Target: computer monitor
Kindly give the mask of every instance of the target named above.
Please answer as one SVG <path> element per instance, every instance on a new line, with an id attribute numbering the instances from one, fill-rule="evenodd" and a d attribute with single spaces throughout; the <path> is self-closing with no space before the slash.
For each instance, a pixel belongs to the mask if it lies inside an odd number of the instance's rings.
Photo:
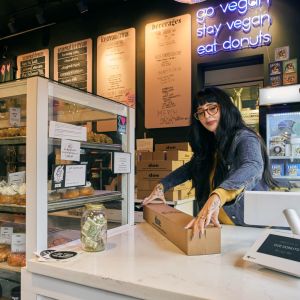
<path id="1" fill-rule="evenodd" d="M 289 227 L 286 219 L 283 213 L 283 210 L 288 208 L 293 209 L 297 212 L 298 216 L 300 216 L 300 192 L 284 192 L 268 191 L 264 192 L 260 191 L 246 191 L 244 197 L 244 222 L 248 225 L 264 226 L 268 226 Z"/>

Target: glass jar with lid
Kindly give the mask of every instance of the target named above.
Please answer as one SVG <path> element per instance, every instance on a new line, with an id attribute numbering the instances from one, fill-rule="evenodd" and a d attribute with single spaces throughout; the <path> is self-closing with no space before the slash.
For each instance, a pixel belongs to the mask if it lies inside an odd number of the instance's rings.
<path id="1" fill-rule="evenodd" d="M 83 250 L 91 252 L 103 251 L 105 248 L 107 240 L 107 220 L 105 214 L 105 207 L 101 204 L 86 204 L 84 212 L 81 219 L 81 242 Z"/>

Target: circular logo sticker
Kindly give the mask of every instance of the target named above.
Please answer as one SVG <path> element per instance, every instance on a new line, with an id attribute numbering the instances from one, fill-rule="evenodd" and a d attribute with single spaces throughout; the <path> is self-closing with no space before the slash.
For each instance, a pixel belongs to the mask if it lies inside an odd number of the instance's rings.
<path id="1" fill-rule="evenodd" d="M 54 259 L 68 259 L 73 257 L 77 255 L 77 253 L 72 251 L 57 251 L 50 253 L 50 255 L 49 256 Z"/>
<path id="2" fill-rule="evenodd" d="M 56 251 L 51 249 L 47 249 L 45 250 L 44 250 L 40 252 L 40 256 L 42 256 L 43 257 L 48 255 Z"/>

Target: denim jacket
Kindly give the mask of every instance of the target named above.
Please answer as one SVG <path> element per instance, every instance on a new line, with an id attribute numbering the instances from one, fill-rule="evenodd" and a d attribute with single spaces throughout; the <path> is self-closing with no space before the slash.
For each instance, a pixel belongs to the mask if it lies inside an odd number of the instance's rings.
<path id="1" fill-rule="evenodd" d="M 245 225 L 244 220 L 244 190 L 250 191 L 252 190 L 261 191 L 265 191 L 269 189 L 262 177 L 264 166 L 260 142 L 255 133 L 245 129 L 241 129 L 236 133 L 229 150 L 225 164 L 227 166 L 228 172 L 226 177 L 222 183 L 217 188 L 222 188 L 226 190 L 235 190 L 242 189 L 243 191 L 237 196 L 235 200 L 225 204 L 223 208 L 235 225 Z M 192 178 L 191 167 L 193 163 L 193 158 L 192 160 L 174 171 L 161 180 L 165 191 Z"/>

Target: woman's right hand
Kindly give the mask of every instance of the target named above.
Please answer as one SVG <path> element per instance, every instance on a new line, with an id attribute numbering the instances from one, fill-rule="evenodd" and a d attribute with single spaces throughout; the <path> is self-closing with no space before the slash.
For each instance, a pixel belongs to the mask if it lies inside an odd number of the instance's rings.
<path id="1" fill-rule="evenodd" d="M 166 204 L 166 200 L 164 194 L 164 188 L 162 184 L 161 183 L 156 185 L 150 195 L 143 200 L 142 205 L 146 205 L 154 201 L 155 200 L 160 200 L 164 203 Z"/>

